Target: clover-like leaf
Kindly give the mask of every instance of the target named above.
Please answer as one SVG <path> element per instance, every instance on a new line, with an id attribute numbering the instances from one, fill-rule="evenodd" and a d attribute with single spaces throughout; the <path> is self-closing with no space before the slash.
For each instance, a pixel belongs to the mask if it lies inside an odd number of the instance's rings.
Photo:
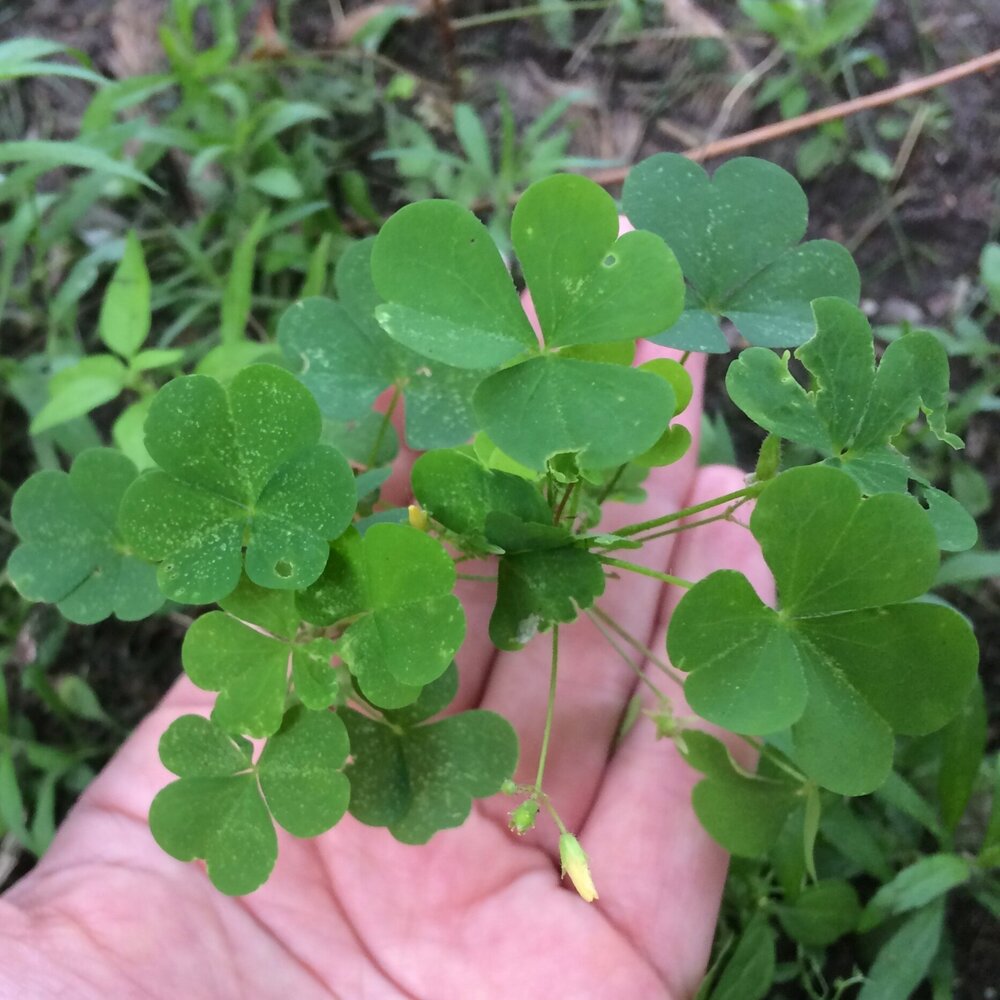
<path id="1" fill-rule="evenodd" d="M 596 555 L 578 547 L 566 545 L 561 547 L 509 553 L 503 556 L 499 565 L 496 603 L 489 624 L 490 638 L 499 649 L 520 650 L 531 638 L 558 623 L 567 623 L 576 619 L 580 609 L 588 608 L 604 592 L 605 580 L 601 564 Z"/>
<path id="2" fill-rule="evenodd" d="M 731 398 L 755 423 L 783 438 L 810 446 L 853 476 L 866 493 L 905 491 L 910 472 L 908 462 L 890 443 L 922 411 L 936 437 L 953 447 L 961 447 L 961 441 L 946 430 L 949 372 L 946 352 L 936 339 L 926 332 L 912 332 L 889 344 L 876 370 L 872 329 L 862 311 L 841 299 L 824 298 L 813 302 L 815 335 L 794 353 L 811 375 L 811 388 L 807 392 L 790 373 L 787 359 L 763 348 L 748 348 L 728 369 L 726 383 Z"/>
<path id="3" fill-rule="evenodd" d="M 857 304 L 860 292 L 860 275 L 849 253 L 837 244 L 823 239 L 798 245 L 806 230 L 808 211 L 806 198 L 795 178 L 774 164 L 754 158 L 737 158 L 721 166 L 710 180 L 701 166 L 678 154 L 657 154 L 634 167 L 623 189 L 623 207 L 633 225 L 661 236 L 676 255 L 688 284 L 687 304 L 679 321 L 655 341 L 687 350 L 724 352 L 730 349 L 717 319 L 722 316 L 730 320 L 749 342 L 764 346 L 792 346 L 803 342 L 812 331 L 811 300 L 833 295 Z"/>
<path id="4" fill-rule="evenodd" d="M 368 825 L 388 827 L 393 836 L 405 843 L 425 843 L 437 831 L 462 825 L 469 813 L 473 799 L 495 794 L 515 770 L 518 754 L 517 735 L 506 720 L 490 711 L 470 710 L 429 724 L 423 721 L 448 703 L 455 694 L 458 676 L 452 669 L 426 688 L 415 706 L 395 712 L 384 712 L 385 721 L 376 721 L 349 709 L 341 712 L 350 737 L 352 762 L 345 771 L 351 784 L 350 811 L 355 818 Z"/>
<path id="5" fill-rule="evenodd" d="M 234 593 L 220 603 L 224 611 L 210 612 L 197 619 L 186 632 L 181 652 L 185 672 L 199 688 L 220 692 L 213 715 L 214 722 L 227 732 L 261 738 L 273 734 L 282 724 L 289 684 L 289 666 L 297 697 L 310 709 L 319 710 L 329 707 L 338 697 L 338 683 L 330 664 L 335 652 L 333 641 L 321 638 L 298 643 L 294 640 L 300 621 L 293 592 L 265 590 L 244 579 Z"/>
<path id="6" fill-rule="evenodd" d="M 532 185 L 519 200 L 511 222 L 512 241 L 528 284 L 547 348 L 608 343 L 652 336 L 675 323 L 683 307 L 681 270 L 672 251 L 654 233 L 635 231 L 619 236 L 619 219 L 616 204 L 609 194 L 587 178 L 563 174 Z"/>
<path id="7" fill-rule="evenodd" d="M 505 454 L 536 471 L 544 471 L 547 459 L 561 452 L 581 453 L 586 466 L 597 469 L 619 465 L 652 447 L 663 433 L 674 411 L 673 392 L 665 381 L 620 364 L 612 345 L 656 333 L 675 322 L 683 302 L 683 283 L 675 257 L 659 238 L 649 233 L 630 233 L 618 238 L 618 214 L 613 200 L 597 185 L 584 178 L 560 174 L 532 186 L 520 200 L 512 222 L 512 237 L 538 312 L 544 349 L 526 320 L 504 262 L 474 215 L 451 202 L 428 202 L 407 207 L 392 217 L 377 237 L 372 256 L 373 281 L 386 301 L 375 313 L 390 336 L 431 359 L 487 372 L 513 361 L 522 361 L 485 377 L 472 398 L 478 424 Z"/>
<path id="8" fill-rule="evenodd" d="M 131 486 L 122 502 L 121 523 L 124 536 L 139 554 L 157 563 L 160 588 L 172 599 L 188 603 L 205 603 L 225 597 L 239 582 L 244 544 L 246 573 L 256 584 L 277 589 L 297 589 L 314 582 L 325 566 L 329 540 L 338 537 L 350 523 L 356 504 L 354 478 L 346 461 L 335 449 L 318 444 L 321 416 L 309 392 L 287 371 L 268 365 L 253 365 L 241 371 L 227 389 L 208 375 L 185 376 L 168 383 L 155 397 L 145 424 L 145 445 L 159 468 L 148 471 Z"/>
<path id="9" fill-rule="evenodd" d="M 143 619 L 158 610 L 164 599 L 157 585 L 155 568 L 132 554 L 116 527 L 123 495 L 138 473 L 132 462 L 118 451 L 102 448 L 83 451 L 74 461 L 69 473 L 51 469 L 36 473 L 19 488 L 12 503 L 12 523 L 22 541 L 11 555 L 7 568 L 11 582 L 26 600 L 55 603 L 66 619 L 83 624 L 96 623 L 112 614 L 124 621 Z"/>
<path id="10" fill-rule="evenodd" d="M 777 584 L 781 612 L 766 607 L 740 573 L 719 570 L 698 583 L 681 600 L 667 636 L 671 659 L 679 669 L 690 672 L 685 688 L 691 707 L 703 717 L 740 733 L 768 733 L 791 726 L 795 762 L 819 783 L 842 794 L 864 794 L 876 788 L 890 772 L 894 734 L 921 735 L 938 729 L 959 710 L 974 678 L 978 657 L 976 642 L 965 619 L 946 606 L 914 601 L 932 585 L 939 560 L 934 532 L 925 512 L 913 498 L 887 492 L 864 500 L 855 482 L 843 472 L 822 465 L 783 472 L 761 495 L 750 523 Z"/>
<path id="11" fill-rule="evenodd" d="M 744 857 L 761 857 L 774 845 L 789 814 L 798 802 L 798 789 L 787 781 L 748 773 L 736 765 L 724 744 L 714 737 L 700 730 L 686 730 L 683 735 L 683 754 L 688 764 L 706 776 L 692 790 L 692 804 L 699 821 L 709 834 L 729 852 Z"/>
<path id="12" fill-rule="evenodd" d="M 249 742 L 232 739 L 209 720 L 197 715 L 180 716 L 165 732 L 160 741 L 160 759 L 179 779 L 159 791 L 150 808 L 149 820 L 153 836 L 166 852 L 180 860 L 204 859 L 211 882 L 224 894 L 241 895 L 254 891 L 267 879 L 277 858 L 277 840 L 271 818 L 295 836 L 312 837 L 334 826 L 346 811 L 350 789 L 343 771 L 349 748 L 346 730 L 338 716 L 328 712 L 311 712 L 297 705 L 289 710 L 280 729 L 268 742 L 255 767 Z"/>
<path id="13" fill-rule="evenodd" d="M 398 708 L 415 701 L 422 687 L 442 675 L 465 637 L 465 617 L 460 603 L 452 593 L 456 578 L 453 560 L 436 540 L 406 524 L 375 523 L 361 536 L 353 529 L 331 546 L 328 563 L 320 579 L 298 596 L 298 606 L 305 620 L 322 626 L 351 620 L 336 648 L 354 676 L 362 693 L 379 708 Z"/>
<path id="14" fill-rule="evenodd" d="M 325 417 L 340 421 L 361 418 L 383 390 L 394 385 L 402 392 L 406 405 L 406 437 L 411 447 L 423 449 L 453 446 L 469 438 L 475 428 L 470 397 L 481 376 L 474 372 L 455 368 L 415 352 L 389 337 L 375 319 L 375 310 L 383 303 L 372 282 L 371 261 L 373 238 L 352 243 L 338 261 L 335 277 L 338 301 L 310 297 L 291 306 L 279 320 L 278 339 L 288 359 L 302 367 L 298 378 L 311 390 Z"/>
<path id="15" fill-rule="evenodd" d="M 548 458 L 560 453 L 578 453 L 581 466 L 596 470 L 617 466 L 647 451 L 658 442 L 673 415 L 676 403 L 670 385 L 652 372 L 554 355 L 534 358 L 485 378 L 476 391 L 473 404 L 481 426 L 500 449 L 534 470 L 544 471 Z"/>
<path id="16" fill-rule="evenodd" d="M 445 527 L 477 548 L 484 549 L 489 545 L 485 536 L 488 517 L 493 512 L 504 512 L 522 521 L 543 523 L 551 521 L 551 511 L 537 487 L 520 476 L 487 468 L 467 451 L 443 450 L 429 452 L 419 457 L 413 466 L 411 479 L 414 495 L 428 514 Z"/>

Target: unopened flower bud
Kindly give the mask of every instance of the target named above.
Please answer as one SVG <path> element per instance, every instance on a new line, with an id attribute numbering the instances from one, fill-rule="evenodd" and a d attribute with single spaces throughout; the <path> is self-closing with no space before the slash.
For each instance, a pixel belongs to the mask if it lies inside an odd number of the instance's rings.
<path id="1" fill-rule="evenodd" d="M 518 834 L 523 834 L 534 828 L 535 820 L 540 807 L 537 800 L 527 799 L 514 809 L 509 815 L 509 826 L 512 831 Z"/>
<path id="2" fill-rule="evenodd" d="M 418 504 L 412 504 L 408 506 L 408 520 L 410 525 L 420 531 L 425 532 L 428 530 L 429 519 L 427 513 Z"/>
<path id="3" fill-rule="evenodd" d="M 563 833 L 560 838 L 559 844 L 561 865 L 563 876 L 568 875 L 577 891 L 583 900 L 591 902 L 599 898 L 590 871 L 587 857 L 575 836 L 569 833 Z"/>

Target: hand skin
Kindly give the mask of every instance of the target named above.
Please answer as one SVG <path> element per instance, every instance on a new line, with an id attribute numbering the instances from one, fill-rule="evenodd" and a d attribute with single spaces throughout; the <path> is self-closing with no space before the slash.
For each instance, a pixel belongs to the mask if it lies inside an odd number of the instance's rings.
<path id="1" fill-rule="evenodd" d="M 601 899 L 588 905 L 558 876 L 558 833 L 542 811 L 537 830 L 519 838 L 506 829 L 506 817 L 517 801 L 501 795 L 476 802 L 465 826 L 439 833 L 425 847 L 406 846 L 348 816 L 333 830 L 312 842 L 279 833 L 280 857 L 268 884 L 247 898 L 225 898 L 210 885 L 201 865 L 176 862 L 154 844 L 146 820 L 150 801 L 172 777 L 157 761 L 157 740 L 173 718 L 191 711 L 208 715 L 213 696 L 181 679 L 81 797 L 42 862 L 0 900 L 0 1000 L 133 1000 L 290 1000 L 336 997 L 351 1000 L 683 1000 L 694 995 L 707 963 L 727 861 L 700 827 L 689 804 L 696 777 L 668 740 L 656 741 L 651 723 L 642 719 L 615 749 L 615 734 L 637 679 L 585 617 L 561 630 L 558 699 L 544 787 L 587 853 Z M 454 710 L 480 706 L 500 712 L 513 723 L 522 742 L 518 781 L 533 782 L 545 713 L 551 637 L 543 634 L 519 654 L 497 653 L 488 642 L 489 585 L 461 580 L 459 590 L 469 618 L 468 638 L 459 656 L 461 684 Z M 655 541 L 625 557 L 693 581 L 722 566 L 744 571 L 766 600 L 772 587 L 754 541 L 744 526 L 722 521 Z M 649 500 L 638 506 L 611 505 L 610 527 L 645 519 L 739 489 L 745 480 L 736 469 L 695 467 L 696 442 L 687 458 L 648 477 Z M 600 605 L 651 648 L 663 652 L 666 621 L 682 594 L 646 577 L 627 574 L 610 582 Z M 695 366 L 696 393 L 685 419 L 696 436 L 701 403 L 701 371 Z M 689 714 L 677 688 L 651 667 L 653 681 L 675 698 L 677 715 Z M 643 344 L 645 357 L 664 351 Z"/>

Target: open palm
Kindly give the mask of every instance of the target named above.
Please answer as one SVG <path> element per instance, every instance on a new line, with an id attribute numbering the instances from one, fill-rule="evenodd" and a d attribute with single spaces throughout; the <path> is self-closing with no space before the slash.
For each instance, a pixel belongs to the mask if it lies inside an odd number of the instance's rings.
<path id="1" fill-rule="evenodd" d="M 145 818 L 153 795 L 172 778 L 157 762 L 156 742 L 173 717 L 190 712 L 207 714 L 212 698 L 182 679 L 82 797 L 40 865 L 0 901 L 0 998 L 286 998 L 339 997 L 348 1000 L 430 1000 L 684 998 L 694 994 L 708 955 L 725 871 L 725 856 L 699 828 L 688 801 L 695 777 L 668 741 L 656 741 L 650 724 L 637 725 L 617 747 L 616 731 L 637 682 L 586 618 L 562 631 L 558 698 L 545 789 L 586 850 L 602 898 L 589 906 L 558 878 L 557 830 L 540 816 L 538 829 L 519 839 L 505 827 L 511 801 L 501 796 L 477 803 L 465 826 L 437 834 L 424 848 L 401 845 L 386 830 L 366 828 L 348 816 L 331 832 L 311 842 L 280 834 L 280 858 L 267 885 L 246 898 L 225 898 L 212 887 L 200 866 L 181 864 L 159 851 Z M 549 641 L 543 636 L 518 655 L 497 654 L 488 641 L 489 585 L 463 580 L 460 593 L 469 619 L 468 638 L 459 658 L 461 685 L 453 710 L 479 706 L 499 712 L 513 723 L 521 739 L 521 780 L 533 777 L 547 700 Z M 765 594 L 769 584 L 753 539 L 740 525 L 722 521 L 644 546 L 643 563 L 694 580 L 721 566 L 741 569 Z M 743 481 L 735 469 L 696 468 L 692 457 L 650 476 L 646 504 L 615 511 L 622 524 L 737 490 Z M 602 606 L 644 643 L 662 651 L 666 620 L 680 595 L 645 577 L 610 582 Z M 696 431 L 700 391 L 688 413 Z"/>

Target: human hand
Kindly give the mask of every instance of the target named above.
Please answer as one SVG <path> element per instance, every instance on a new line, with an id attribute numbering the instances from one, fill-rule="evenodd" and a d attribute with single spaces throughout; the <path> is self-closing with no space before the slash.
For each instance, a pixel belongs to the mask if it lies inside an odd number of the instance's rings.
<path id="1" fill-rule="evenodd" d="M 562 629 L 559 688 L 544 788 L 587 852 L 601 898 L 589 906 L 558 876 L 558 832 L 540 816 L 537 830 L 519 838 L 505 827 L 511 799 L 479 800 L 464 827 L 439 833 L 424 847 L 410 847 L 347 816 L 333 831 L 311 842 L 280 833 L 280 857 L 268 884 L 246 898 L 225 898 L 212 887 L 200 866 L 175 862 L 154 844 L 145 819 L 154 794 L 172 778 L 159 763 L 155 744 L 172 719 L 189 712 L 207 714 L 212 698 L 182 678 L 84 794 L 41 863 L 0 901 L 0 998 L 283 998 L 340 997 L 349 1000 L 492 1000 L 503 997 L 584 1000 L 686 998 L 694 993 L 707 961 L 726 867 L 725 854 L 702 832 L 689 803 L 696 777 L 669 741 L 657 741 L 649 723 L 635 726 L 617 747 L 616 733 L 637 681 L 588 619 Z M 468 638 L 459 656 L 461 687 L 452 711 L 479 706 L 497 711 L 513 723 L 521 740 L 520 779 L 533 780 L 544 721 L 549 674 L 549 636 L 542 636 L 517 655 L 496 652 L 488 641 L 489 587 L 461 580 L 459 592 L 469 620 Z M 649 543 L 633 560 L 695 581 L 720 566 L 742 570 L 766 596 L 771 585 L 751 534 L 735 522 L 721 521 Z M 681 463 L 651 472 L 643 505 L 611 508 L 608 522 L 638 521 L 733 491 L 744 484 L 736 469 L 695 467 L 696 444 Z M 663 651 L 666 621 L 682 594 L 647 577 L 631 576 L 610 583 L 600 605 L 653 650 Z M 696 395 L 685 416 L 696 438 L 700 413 L 701 368 L 695 368 Z M 675 712 L 686 715 L 682 696 L 675 691 Z"/>

